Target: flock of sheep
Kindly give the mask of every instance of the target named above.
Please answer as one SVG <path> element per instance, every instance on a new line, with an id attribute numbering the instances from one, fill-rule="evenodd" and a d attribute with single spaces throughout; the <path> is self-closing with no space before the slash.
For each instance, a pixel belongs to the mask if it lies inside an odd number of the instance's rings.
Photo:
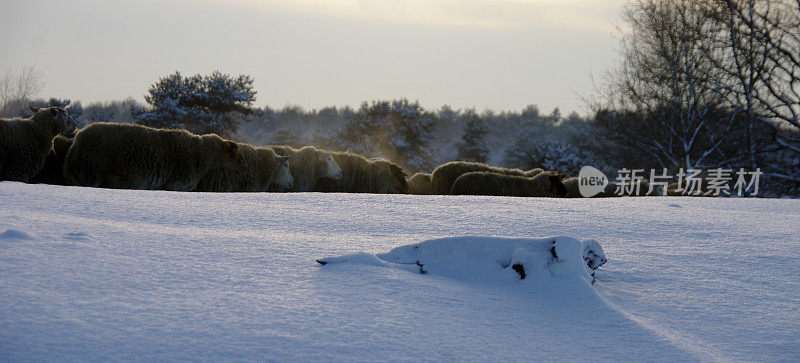
<path id="1" fill-rule="evenodd" d="M 576 178 L 565 179 L 565 174 L 538 169 L 524 170 L 493 167 L 479 163 L 456 161 L 440 165 L 431 174 L 417 173 L 409 178 L 400 166 L 385 159 L 370 159 L 348 152 L 331 152 L 308 146 L 297 149 L 285 146 L 253 146 L 224 139 L 214 134 L 196 135 L 184 130 L 156 129 L 139 125 L 108 123 L 95 123 L 79 130 L 64 108 L 51 107 L 42 109 L 30 108 L 34 115 L 27 119 L 2 119 L 0 123 L 0 180 L 107 188 L 217 192 L 303 192 L 392 193 L 519 196 L 524 197 L 579 197 Z"/>

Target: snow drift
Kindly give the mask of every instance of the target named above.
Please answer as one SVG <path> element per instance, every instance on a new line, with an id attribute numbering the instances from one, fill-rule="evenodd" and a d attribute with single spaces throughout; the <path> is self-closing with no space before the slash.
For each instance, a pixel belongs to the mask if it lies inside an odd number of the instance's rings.
<path id="1" fill-rule="evenodd" d="M 594 283 L 594 269 L 607 262 L 601 246 L 594 240 L 580 241 L 572 237 L 558 236 L 538 239 L 479 237 L 458 237 L 430 240 L 415 244 L 398 247 L 386 253 L 374 255 L 363 253 L 318 259 L 319 264 L 326 265 L 345 263 L 357 263 L 398 268 L 424 274 L 440 275 L 463 282 L 493 284 L 509 284 L 523 279 L 529 287 L 556 278 L 569 278 L 574 277 L 589 283 Z"/>
<path id="2" fill-rule="evenodd" d="M 80 188 L 1 182 L 0 187 L 0 361 L 122 360 L 149 361 L 199 360 L 280 361 L 435 361 L 569 361 L 592 360 L 637 361 L 800 361 L 800 269 L 795 268 L 800 244 L 800 201 L 732 198 L 631 198 L 567 199 L 294 193 L 188 193 Z M 550 269 L 527 268 L 525 280 L 514 270 L 512 261 L 545 261 L 545 246 L 527 245 L 514 237 L 565 235 L 583 241 L 583 257 L 603 261 L 588 239 L 600 241 L 610 261 L 596 271 L 594 286 L 578 275 L 554 276 Z M 364 262 L 321 266 L 313 261 L 323 256 L 345 256 L 361 251 Z M 476 259 L 485 269 L 458 268 Z M 417 257 L 429 273 L 420 275 Z M 421 241 L 417 253 L 407 244 Z M 472 244 L 474 252 L 460 248 Z"/>

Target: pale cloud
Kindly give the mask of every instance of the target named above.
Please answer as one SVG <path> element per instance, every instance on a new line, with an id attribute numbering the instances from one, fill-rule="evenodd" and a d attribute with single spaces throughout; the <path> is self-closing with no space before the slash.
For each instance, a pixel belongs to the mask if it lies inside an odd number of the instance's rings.
<path id="1" fill-rule="evenodd" d="M 534 28 L 570 29 L 579 31 L 594 30 L 610 30 L 614 26 L 608 20 L 610 14 L 614 14 L 625 0 L 288 0 L 235 0 L 239 5 L 269 8 L 299 13 L 359 20 L 423 25 L 430 26 L 519 30 Z"/>

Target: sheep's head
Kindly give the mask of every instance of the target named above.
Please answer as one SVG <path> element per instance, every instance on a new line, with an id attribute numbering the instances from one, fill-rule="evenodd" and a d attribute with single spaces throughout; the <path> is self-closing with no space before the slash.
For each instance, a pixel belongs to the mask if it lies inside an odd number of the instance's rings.
<path id="1" fill-rule="evenodd" d="M 399 166 L 391 162 L 389 165 L 391 176 L 390 181 L 391 179 L 389 193 L 407 194 L 409 189 L 406 177 L 405 171 Z"/>
<path id="2" fill-rule="evenodd" d="M 383 192 L 390 194 L 408 194 L 408 185 L 405 172 L 401 167 L 385 159 L 379 158 L 373 158 L 368 161 L 369 165 L 370 171 L 374 177 L 378 178 L 385 188 Z"/>
<path id="3" fill-rule="evenodd" d="M 323 177 L 330 178 L 336 180 L 340 180 L 343 176 L 343 172 L 341 168 L 329 152 L 320 152 L 319 155 L 319 160 L 324 166 L 325 174 L 324 172 Z"/>
<path id="4" fill-rule="evenodd" d="M 50 129 L 54 136 L 59 134 L 70 135 L 74 134 L 78 129 L 76 122 L 72 119 L 64 108 L 55 107 L 43 108 L 36 108 L 29 105 L 29 109 L 33 114 L 32 121 L 46 125 Z"/>
<path id="5" fill-rule="evenodd" d="M 215 134 L 205 134 L 199 136 L 203 143 L 205 151 L 210 153 L 212 155 L 216 155 L 219 159 L 220 166 L 238 173 L 242 173 L 245 172 L 244 160 L 240 151 L 239 144 L 233 141 L 223 139 Z"/>
<path id="6" fill-rule="evenodd" d="M 289 156 L 277 156 L 276 161 L 278 163 L 278 167 L 275 176 L 273 180 L 273 184 L 280 188 L 285 189 L 289 189 L 293 188 L 294 184 L 294 180 L 290 172 L 289 165 Z"/>

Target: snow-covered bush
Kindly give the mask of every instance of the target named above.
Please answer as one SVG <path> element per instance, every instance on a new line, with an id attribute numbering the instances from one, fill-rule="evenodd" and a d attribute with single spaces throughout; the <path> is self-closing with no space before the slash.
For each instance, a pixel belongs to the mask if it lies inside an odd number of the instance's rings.
<path id="1" fill-rule="evenodd" d="M 162 128 L 183 128 L 196 133 L 216 133 L 227 137 L 236 131 L 237 120 L 232 114 L 249 114 L 253 112 L 252 104 L 255 100 L 255 92 L 253 88 L 253 79 L 245 74 L 234 77 L 216 71 L 209 75 L 196 75 L 184 78 L 179 71 L 163 78 L 151 86 L 145 98 L 146 102 L 150 105 L 149 109 L 132 109 L 133 115 L 137 122 L 143 125 Z"/>

